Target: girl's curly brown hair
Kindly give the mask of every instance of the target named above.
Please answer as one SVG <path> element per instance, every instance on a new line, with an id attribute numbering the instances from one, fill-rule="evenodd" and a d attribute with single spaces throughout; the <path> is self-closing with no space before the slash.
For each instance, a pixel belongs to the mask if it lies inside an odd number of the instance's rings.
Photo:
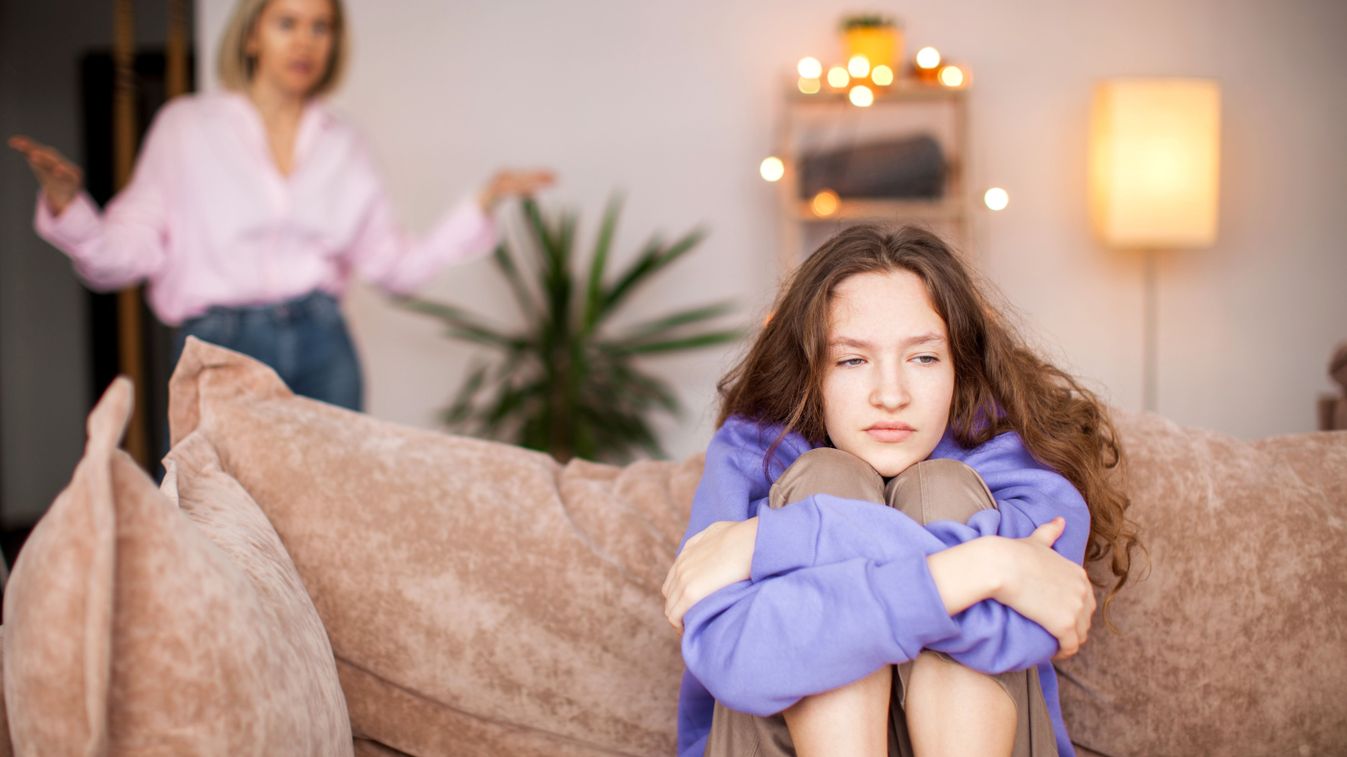
<path id="1" fill-rule="evenodd" d="M 1085 560 L 1108 559 L 1115 580 L 1103 600 L 1104 612 L 1129 577 L 1133 549 L 1139 546 L 1135 524 L 1125 518 L 1130 502 L 1121 485 L 1124 456 L 1112 419 L 1102 401 L 1070 375 L 1035 354 L 987 299 L 955 252 L 936 235 L 916 227 L 887 228 L 860 224 L 836 234 L 798 267 L 782 288 L 771 315 L 746 354 L 718 383 L 721 405 L 718 426 L 733 414 L 783 426 L 785 430 L 772 446 L 768 459 L 787 432 L 796 431 L 814 445 L 827 444 L 820 384 L 825 370 L 830 302 L 837 286 L 848 277 L 867 272 L 908 271 L 923 279 L 935 309 L 947 325 L 956 379 L 948 427 L 964 447 L 976 447 L 1004 431 L 1018 432 L 1030 454 L 1068 479 L 1083 495 L 1092 517 Z"/>

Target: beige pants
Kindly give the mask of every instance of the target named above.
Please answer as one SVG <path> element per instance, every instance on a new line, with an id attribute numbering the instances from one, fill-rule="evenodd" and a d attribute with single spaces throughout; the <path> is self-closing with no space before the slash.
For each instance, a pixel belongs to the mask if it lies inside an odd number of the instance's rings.
<path id="1" fill-rule="evenodd" d="M 834 448 L 818 448 L 805 453 L 777 480 L 770 493 L 770 507 L 779 508 L 817 493 L 887 504 L 923 524 L 939 520 L 966 522 L 974 513 L 997 506 L 985 484 L 973 469 L 958 461 L 934 460 L 918 463 L 886 484 L 876 471 L 859 458 Z M 707 757 L 784 757 L 796 754 L 783 715 L 758 717 L 734 711 L 717 702 L 706 752 Z M 993 676 L 1015 703 L 1017 718 L 1013 757 L 1041 757 L 1057 754 L 1054 734 L 1036 668 Z M 913 663 L 898 664 L 890 699 L 889 756 L 906 757 L 914 755 L 902 706 Z M 939 652 L 924 651 L 921 655 L 932 655 L 948 664 L 959 664 Z"/>

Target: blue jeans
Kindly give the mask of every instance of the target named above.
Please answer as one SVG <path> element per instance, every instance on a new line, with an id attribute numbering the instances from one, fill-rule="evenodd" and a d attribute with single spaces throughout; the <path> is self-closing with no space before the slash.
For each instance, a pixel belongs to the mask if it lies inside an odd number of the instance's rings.
<path id="1" fill-rule="evenodd" d="M 184 322 L 174 335 L 172 364 L 176 366 L 188 335 L 250 356 L 273 368 L 290 389 L 297 394 L 356 411 L 362 410 L 362 380 L 358 360 L 343 317 L 335 299 L 326 293 L 314 292 L 295 299 L 272 305 L 241 307 L 214 307 L 203 315 Z"/>

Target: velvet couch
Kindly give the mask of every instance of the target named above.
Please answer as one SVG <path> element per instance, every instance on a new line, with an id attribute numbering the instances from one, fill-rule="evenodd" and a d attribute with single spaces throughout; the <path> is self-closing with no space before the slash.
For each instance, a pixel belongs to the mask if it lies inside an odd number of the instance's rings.
<path id="1" fill-rule="evenodd" d="M 131 404 L 130 386 L 119 379 L 91 414 L 86 454 L 17 559 L 4 599 L 2 755 L 310 754 L 315 755 L 671 755 L 680 664 L 677 638 L 663 620 L 660 586 L 681 534 L 702 461 L 639 462 L 621 468 L 578 461 L 565 465 L 523 449 L 398 426 L 293 396 L 269 369 L 241 355 L 192 340 L 171 382 L 169 474 L 159 488 L 117 447 Z M 1097 627 L 1083 653 L 1061 665 L 1063 709 L 1080 753 L 1109 755 L 1346 754 L 1347 738 L 1347 432 L 1304 434 L 1249 442 L 1178 426 L 1156 415 L 1117 416 L 1131 463 L 1127 481 L 1149 559 L 1112 607 L 1116 633 Z"/>

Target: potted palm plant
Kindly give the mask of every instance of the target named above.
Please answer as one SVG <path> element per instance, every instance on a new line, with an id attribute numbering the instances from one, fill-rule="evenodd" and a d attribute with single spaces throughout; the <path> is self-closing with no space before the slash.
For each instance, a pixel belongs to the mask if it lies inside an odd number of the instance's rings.
<path id="1" fill-rule="evenodd" d="M 638 450 L 657 457 L 664 454 L 649 424 L 652 412 L 681 413 L 680 403 L 667 383 L 641 367 L 641 358 L 721 345 L 741 338 L 743 329 L 710 325 L 733 309 L 728 301 L 685 308 L 645 321 L 618 327 L 613 317 L 639 287 L 693 250 L 706 235 L 698 228 L 668 242 L 656 233 L 624 269 L 612 276 L 607 269 L 621 202 L 615 197 L 607 206 L 587 265 L 578 260 L 576 240 L 577 214 L 569 211 L 547 219 L 532 199 L 521 203 L 529 249 L 520 254 L 502 241 L 491 256 L 494 265 L 504 279 L 525 322 L 521 330 L 506 331 L 491 325 L 488 319 L 455 306 L 418 298 L 405 298 L 403 306 L 442 321 L 447 337 L 485 347 L 487 356 L 477 359 L 441 417 L 452 430 L 545 451 L 563 462 L 575 457 L 621 462 Z"/>
<path id="2" fill-rule="evenodd" d="M 899 72 L 903 53 L 903 32 L 901 24 L 895 19 L 875 14 L 858 14 L 844 17 L 841 23 L 844 47 L 848 59 L 857 55 L 865 56 L 871 66 L 886 65 Z"/>

